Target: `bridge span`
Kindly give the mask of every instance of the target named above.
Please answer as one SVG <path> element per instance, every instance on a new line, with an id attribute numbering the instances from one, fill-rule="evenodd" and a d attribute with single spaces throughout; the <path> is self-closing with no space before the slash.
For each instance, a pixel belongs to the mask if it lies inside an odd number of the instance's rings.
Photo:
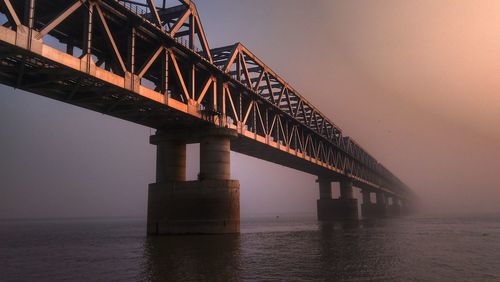
<path id="1" fill-rule="evenodd" d="M 351 138 L 343 135 L 342 130 L 310 102 L 241 43 L 210 49 L 195 2 L 188 0 L 150 0 L 140 1 L 118 0 L 0 0 L 0 83 L 77 106 L 157 129 L 149 141 L 157 147 L 157 181 L 149 186 L 148 215 L 148 234 L 185 233 L 222 233 L 239 231 L 239 182 L 230 177 L 230 150 L 317 175 L 320 194 L 317 204 L 319 220 L 358 219 L 358 202 L 353 196 L 353 186 L 363 189 L 362 217 L 381 217 L 402 213 L 411 206 L 415 194 L 407 186 Z M 186 145 L 190 143 L 200 143 L 200 172 L 198 181 L 186 181 Z M 332 199 L 331 182 L 340 182 L 340 199 Z M 376 203 L 371 201 L 371 193 L 376 193 Z"/>

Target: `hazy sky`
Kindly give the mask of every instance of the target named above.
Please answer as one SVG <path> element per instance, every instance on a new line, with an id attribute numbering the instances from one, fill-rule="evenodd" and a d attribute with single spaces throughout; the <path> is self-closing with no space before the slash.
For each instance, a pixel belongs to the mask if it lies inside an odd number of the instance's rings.
<path id="1" fill-rule="evenodd" d="M 500 1 L 381 1 L 283 0 L 263 1 L 198 0 L 197 4 L 211 48 L 240 41 L 289 82 L 336 123 L 419 194 L 428 211 L 473 213 L 500 211 L 500 22 Z M 145 215 L 148 183 L 154 180 L 155 148 L 148 144 L 150 129 L 20 91 L 0 86 L 0 218 L 23 217 Z M 249 216 L 256 213 L 284 213 L 315 212 L 318 190 L 314 176 L 232 153 L 232 176 L 241 181 L 241 216 Z M 198 170 L 196 146 L 191 146 L 189 152 L 189 175 L 193 179 Z"/>

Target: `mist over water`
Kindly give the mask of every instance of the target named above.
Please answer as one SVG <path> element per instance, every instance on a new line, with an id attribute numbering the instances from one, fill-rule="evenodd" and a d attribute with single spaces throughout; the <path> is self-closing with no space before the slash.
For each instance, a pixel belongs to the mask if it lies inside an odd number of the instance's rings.
<path id="1" fill-rule="evenodd" d="M 495 1 L 482 1 L 481 5 L 472 2 L 436 1 L 390 1 L 369 3 L 354 1 L 238 1 L 196 1 L 211 48 L 241 41 L 352 137 L 413 189 L 420 196 L 424 212 L 443 214 L 472 214 L 499 212 L 500 181 L 496 174 L 500 163 L 500 118 L 499 72 L 500 26 L 497 22 L 500 5 Z M 0 137 L 2 148 L 0 163 L 0 218 L 108 216 L 144 216 L 146 209 L 146 186 L 154 181 L 155 147 L 148 144 L 150 129 L 0 85 Z M 241 181 L 241 199 L 242 215 L 262 214 L 314 213 L 318 190 L 316 177 L 237 154 L 232 154 L 232 177 Z M 199 169 L 197 148 L 190 147 L 188 162 L 190 177 L 194 179 Z"/>
<path id="2" fill-rule="evenodd" d="M 22 221 L 0 222 L 0 271 L 3 281 L 53 281 L 57 280 L 98 281 L 260 281 L 264 280 L 351 281 L 498 281 L 500 277 L 500 247 L 497 243 L 500 238 L 499 217 L 412 218 L 381 220 L 372 222 L 364 221 L 358 224 L 319 224 L 313 216 L 264 218 L 243 219 L 241 235 L 174 236 L 146 237 L 144 231 L 145 219 L 68 220 L 64 221 Z"/>
<path id="3" fill-rule="evenodd" d="M 145 222 L 148 184 L 155 180 L 155 147 L 149 144 L 149 137 L 155 130 L 0 85 L 0 219 L 26 219 L 0 221 L 0 280 L 14 281 L 93 280 L 205 280 L 216 277 L 222 280 L 302 280 L 394 281 L 500 281 L 499 257 L 500 223 L 500 128 L 500 51 L 500 3 L 496 1 L 377 1 L 283 0 L 263 1 L 197 0 L 197 5 L 211 48 L 241 42 L 310 101 L 416 192 L 421 204 L 420 216 L 387 219 L 350 226 L 317 223 L 314 216 L 319 191 L 315 176 L 231 152 L 232 178 L 241 182 L 242 235 L 146 238 Z M 188 148 L 188 179 L 196 179 L 199 169 L 199 147 L 191 144 Z M 333 195 L 338 197 L 338 186 L 334 185 Z M 355 188 L 355 195 L 361 203 L 359 191 Z M 93 220 L 67 220 L 81 217 Z"/>

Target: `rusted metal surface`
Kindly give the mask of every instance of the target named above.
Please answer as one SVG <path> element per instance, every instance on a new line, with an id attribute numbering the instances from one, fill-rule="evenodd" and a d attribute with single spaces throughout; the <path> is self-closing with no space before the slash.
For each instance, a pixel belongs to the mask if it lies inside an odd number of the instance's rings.
<path id="1" fill-rule="evenodd" d="M 302 96 L 289 84 L 240 43 L 225 47 L 210 49 L 195 3 L 186 0 L 166 1 L 147 0 L 143 2 L 110 0 L 0 0 L 0 72 L 0 83 L 147 126 L 159 129 L 178 128 L 195 128 L 209 125 L 236 129 L 240 137 L 232 142 L 232 150 L 332 179 L 348 175 L 358 187 L 386 192 L 402 198 L 410 198 L 411 192 L 408 187 L 355 142 L 342 134 L 342 130 Z"/>

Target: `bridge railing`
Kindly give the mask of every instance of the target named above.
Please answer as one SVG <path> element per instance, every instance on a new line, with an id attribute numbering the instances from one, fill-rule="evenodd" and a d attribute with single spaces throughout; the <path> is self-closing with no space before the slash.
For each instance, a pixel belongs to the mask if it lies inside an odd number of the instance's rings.
<path id="1" fill-rule="evenodd" d="M 213 60 L 214 65 L 233 79 L 240 82 L 270 102 L 289 117 L 298 121 L 320 136 L 326 139 L 344 153 L 369 170 L 381 176 L 387 184 L 396 182 L 398 186 L 405 186 L 402 182 L 353 140 L 347 137 L 342 136 L 342 130 L 302 96 L 287 82 L 268 67 L 243 45 L 238 43 L 232 46 L 218 48 L 210 50 L 210 60 Z M 120 3 L 142 17 L 151 24 L 156 25 L 152 20 L 153 14 L 165 11 L 159 18 L 159 26 L 166 27 L 165 22 L 169 21 L 165 7 L 159 8 L 151 3 L 155 1 L 146 0 L 147 4 L 128 0 L 119 0 Z M 201 53 L 199 49 L 191 42 L 192 38 L 185 39 L 185 33 L 174 34 L 172 28 L 167 34 L 173 37 L 177 43 L 191 49 L 197 53 Z M 191 1 L 180 1 L 186 8 L 185 14 L 191 9 L 197 9 Z M 256 130 L 256 124 L 242 126 Z M 382 185 L 380 178 L 376 177 L 372 180 Z M 179 25 L 183 16 L 174 19 Z M 350 172 L 359 171 L 351 165 Z M 231 119 L 236 123 L 238 118 Z M 350 165 L 343 165 L 344 169 Z M 208 49 L 208 43 L 204 46 Z M 205 37 L 203 32 L 201 38 Z M 280 138 L 277 136 L 278 143 Z"/>
<path id="2" fill-rule="evenodd" d="M 376 159 L 365 150 L 356 142 L 348 137 L 344 137 L 340 128 L 333 123 L 323 114 L 302 96 L 289 84 L 266 65 L 244 46 L 240 42 L 233 45 L 212 49 L 214 64 L 220 69 L 226 73 L 233 79 L 238 81 L 246 88 L 261 96 L 271 104 L 288 116 L 291 119 L 295 120 L 326 139 L 339 149 L 364 166 L 380 175 L 390 183 L 394 182 L 395 176 L 378 163 Z M 356 169 L 351 169 L 351 173 L 355 173 Z"/>
<path id="3" fill-rule="evenodd" d="M 171 106 L 187 110 L 195 108 L 205 113 L 216 112 L 222 115 L 216 120 L 221 125 L 237 128 L 241 133 L 286 152 L 344 175 L 352 176 L 371 185 L 395 188 L 404 186 L 399 180 L 349 137 L 343 136 L 341 129 L 331 121 L 284 80 L 241 44 L 213 49 L 209 49 L 196 8 L 189 0 L 179 1 L 179 5 L 159 9 L 148 0 L 146 4 L 139 4 L 135 1 L 116 0 L 61 2 L 70 6 L 61 8 L 61 13 L 50 9 L 59 5 L 52 0 L 34 0 L 45 13 L 44 19 L 28 25 L 40 39 L 49 34 L 67 44 L 67 54 L 87 65 L 85 71 L 92 75 L 92 64 L 104 70 L 105 76 L 133 93 L 137 92 L 163 102 L 172 100 Z M 123 102 L 118 94 L 105 99 L 118 99 L 104 112 L 113 113 Z M 81 46 L 81 56 L 72 51 L 71 44 Z M 22 15 L 24 5 L 17 4 L 14 8 Z M 68 83 L 63 76 L 54 82 Z M 92 34 L 96 29 L 101 40 L 93 40 L 97 36 Z M 79 6 L 81 18 L 74 16 Z M 89 26 L 81 30 L 73 27 Z"/>
<path id="4" fill-rule="evenodd" d="M 119 1 L 119 3 L 129 10 L 137 15 L 143 15 L 147 13 L 149 9 L 146 4 L 142 4 L 142 3 L 136 1 L 120 0 Z"/>

